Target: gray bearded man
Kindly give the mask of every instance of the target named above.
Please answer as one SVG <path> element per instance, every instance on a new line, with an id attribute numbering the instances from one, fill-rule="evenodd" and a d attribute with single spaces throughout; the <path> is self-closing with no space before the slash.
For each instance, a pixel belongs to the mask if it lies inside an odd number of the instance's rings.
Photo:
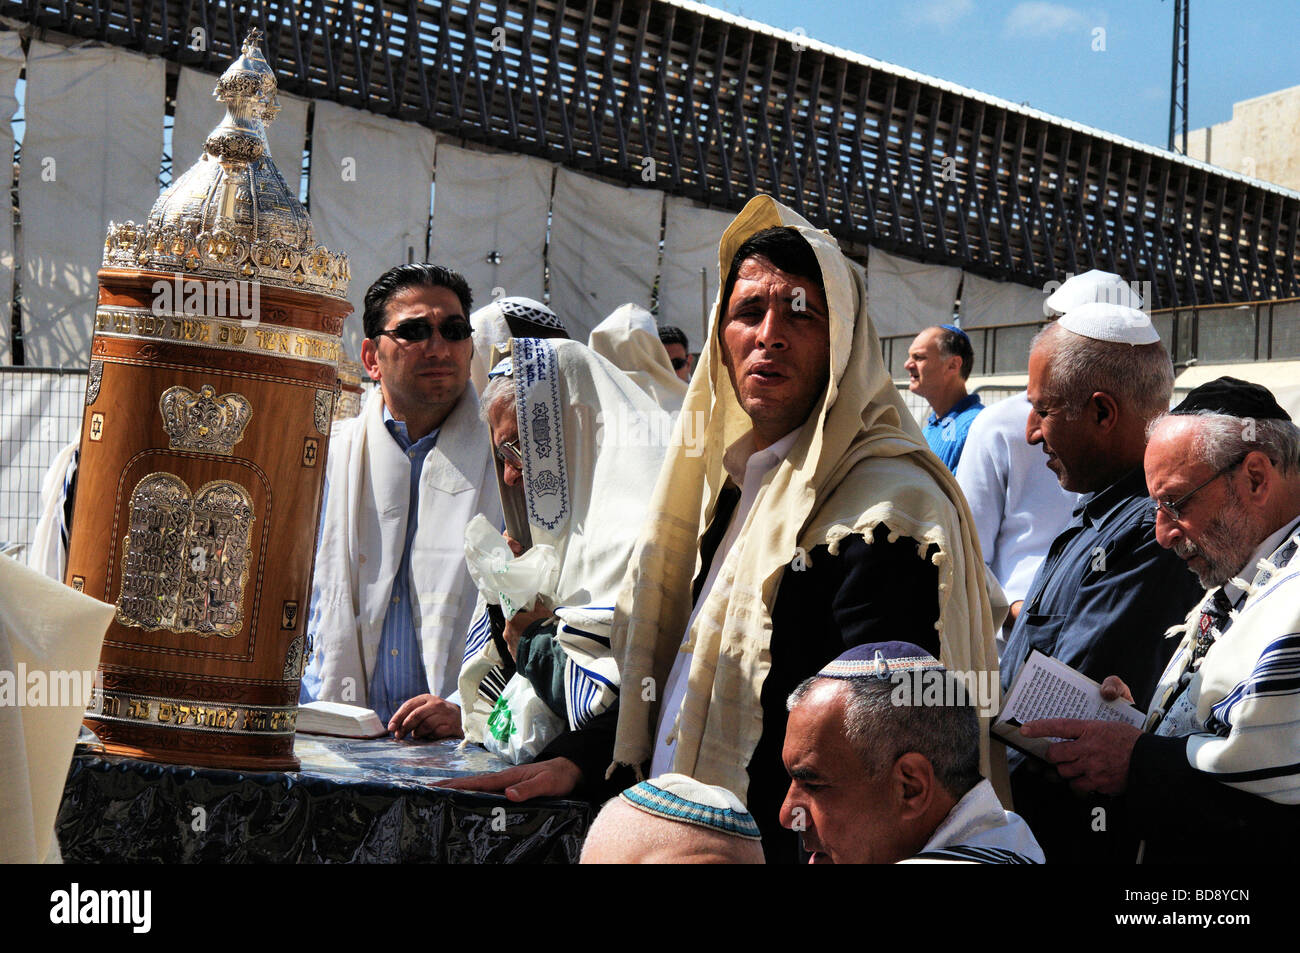
<path id="1" fill-rule="evenodd" d="M 1146 862 L 1204 861 L 1208 850 L 1217 861 L 1240 862 L 1275 858 L 1300 835 L 1300 577 L 1300 433 L 1266 388 L 1222 377 L 1193 391 L 1174 411 L 1154 422 L 1145 458 L 1146 483 L 1156 503 L 1158 541 L 1184 559 L 1209 592 L 1174 634 L 1182 640 L 1150 699 L 1144 731 L 1120 723 L 1061 719 L 1034 722 L 1021 729 L 1027 736 L 1065 738 L 1049 748 L 1049 758 L 1077 790 L 1122 795 Z M 1122 680 L 1109 677 L 1103 687 L 1104 697 L 1134 699 Z"/>

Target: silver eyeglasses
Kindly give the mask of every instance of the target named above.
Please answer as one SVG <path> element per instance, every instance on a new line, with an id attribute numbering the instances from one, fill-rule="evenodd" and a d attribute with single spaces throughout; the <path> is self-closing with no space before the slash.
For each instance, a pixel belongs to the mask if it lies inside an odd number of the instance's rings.
<path id="1" fill-rule="evenodd" d="M 1194 495 L 1214 481 L 1238 466 L 1245 460 L 1246 454 L 1218 471 L 1205 481 L 1172 503 L 1161 500 L 1153 500 L 1153 506 L 1158 512 L 1162 512 L 1173 521 L 1180 522 L 1182 518 L 1181 510 L 1184 506 Z"/>
<path id="2" fill-rule="evenodd" d="M 515 441 L 507 441 L 499 445 L 496 449 L 496 455 L 499 460 L 510 463 L 518 469 L 522 469 L 523 465 L 523 459 Z"/>

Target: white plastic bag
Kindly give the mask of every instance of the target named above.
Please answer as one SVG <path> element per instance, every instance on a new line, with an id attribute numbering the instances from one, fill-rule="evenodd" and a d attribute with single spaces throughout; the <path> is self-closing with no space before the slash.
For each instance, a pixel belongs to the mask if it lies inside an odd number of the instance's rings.
<path id="1" fill-rule="evenodd" d="M 483 740 L 484 748 L 512 764 L 519 764 L 533 761 L 551 741 L 565 731 L 567 725 L 538 696 L 527 679 L 516 673 L 507 683 L 488 718 Z"/>
<path id="2" fill-rule="evenodd" d="M 465 547 L 467 568 L 479 591 L 489 604 L 500 605 L 507 621 L 518 612 L 532 607 L 538 595 L 553 600 L 559 576 L 559 560 L 554 547 L 544 544 L 535 545 L 520 557 L 515 557 L 504 538 L 483 515 L 479 514 L 465 527 Z"/>

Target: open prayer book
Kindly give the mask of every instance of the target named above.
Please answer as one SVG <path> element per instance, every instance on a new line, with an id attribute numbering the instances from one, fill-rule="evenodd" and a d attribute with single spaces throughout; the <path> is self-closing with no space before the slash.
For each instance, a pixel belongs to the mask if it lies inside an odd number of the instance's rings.
<path id="1" fill-rule="evenodd" d="M 364 707 L 328 701 L 315 701 L 299 705 L 295 730 L 300 733 L 360 739 L 369 739 L 383 737 L 389 733 L 374 711 Z"/>
<path id="2" fill-rule="evenodd" d="M 1103 700 L 1098 683 L 1061 662 L 1033 649 L 1013 681 L 1000 712 L 991 728 L 993 736 L 1019 750 L 1045 760 L 1047 748 L 1059 738 L 1028 738 L 1019 733 L 1020 726 L 1035 720 L 1055 718 L 1119 721 L 1141 728 L 1146 716 L 1131 704 L 1121 699 L 1111 702 Z"/>

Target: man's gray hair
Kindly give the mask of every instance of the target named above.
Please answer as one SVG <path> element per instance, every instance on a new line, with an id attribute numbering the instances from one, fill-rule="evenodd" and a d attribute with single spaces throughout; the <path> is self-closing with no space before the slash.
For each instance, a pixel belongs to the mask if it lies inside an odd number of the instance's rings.
<path id="1" fill-rule="evenodd" d="M 516 394 L 513 377 L 503 375 L 491 378 L 480 395 L 479 415 L 483 423 L 490 426 L 490 415 L 494 406 L 508 400 L 515 402 Z"/>
<path id="2" fill-rule="evenodd" d="M 1158 427 L 1169 420 L 1194 419 L 1198 422 L 1192 440 L 1192 452 L 1202 462 L 1216 472 L 1226 468 L 1252 451 L 1262 451 L 1283 474 L 1290 474 L 1300 467 L 1300 428 L 1290 420 L 1244 418 L 1202 410 L 1191 414 L 1181 415 L 1162 414 L 1148 425 L 1148 440 Z"/>
<path id="3" fill-rule="evenodd" d="M 914 693 L 910 704 L 895 704 L 893 679 L 870 678 L 826 679 L 815 676 L 802 682 L 787 699 L 787 710 L 793 710 L 816 683 L 834 681 L 848 686 L 843 728 L 846 737 L 873 777 L 888 769 L 904 754 L 917 751 L 931 763 L 938 781 L 950 795 L 959 799 L 980 782 L 980 725 L 975 709 L 971 704 L 922 704 Z M 943 677 L 952 678 L 951 673 L 942 672 Z"/>
<path id="4" fill-rule="evenodd" d="M 1134 345 L 1096 340 L 1073 332 L 1054 322 L 1041 330 L 1031 342 L 1031 352 L 1043 347 L 1048 357 L 1049 371 L 1045 386 L 1046 396 L 1060 403 L 1068 419 L 1077 419 L 1093 393 L 1100 391 L 1110 394 L 1118 402 L 1148 420 L 1167 410 L 1172 395 L 1174 375 L 1169 355 L 1162 343 Z"/>

